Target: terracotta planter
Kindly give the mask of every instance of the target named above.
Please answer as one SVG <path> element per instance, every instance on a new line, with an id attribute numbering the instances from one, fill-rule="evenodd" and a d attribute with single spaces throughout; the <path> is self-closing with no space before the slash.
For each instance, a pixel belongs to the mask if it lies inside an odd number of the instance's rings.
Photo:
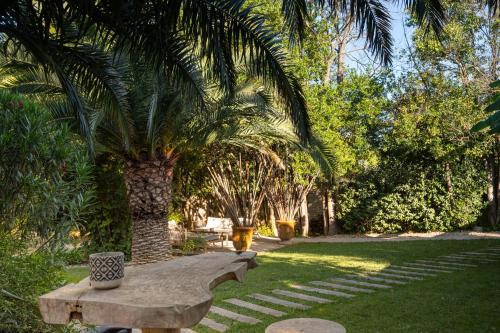
<path id="1" fill-rule="evenodd" d="M 278 235 L 280 239 L 280 240 L 285 241 L 292 240 L 290 239 L 294 238 L 295 232 L 295 221 L 288 221 L 278 220 L 280 221 L 276 221 L 276 223 L 278 231 Z"/>
<path id="2" fill-rule="evenodd" d="M 246 251 L 250 249 L 251 247 L 253 236 L 253 227 L 233 227 L 232 241 L 233 243 L 234 248 L 238 251 Z"/>

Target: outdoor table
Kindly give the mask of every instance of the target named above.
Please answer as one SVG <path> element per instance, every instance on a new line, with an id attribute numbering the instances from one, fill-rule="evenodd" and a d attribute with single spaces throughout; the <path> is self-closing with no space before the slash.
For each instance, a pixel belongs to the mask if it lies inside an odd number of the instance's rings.
<path id="1" fill-rule="evenodd" d="M 215 252 L 201 255 L 183 257 L 175 260 L 125 267 L 125 280 L 119 288 L 107 290 L 96 290 L 90 287 L 88 277 L 77 284 L 70 284 L 44 295 L 39 298 L 39 307 L 45 322 L 53 324 L 67 324 L 73 319 L 80 320 L 83 324 L 115 326 L 129 328 L 142 328 L 143 333 L 163 333 L 180 332 L 180 328 L 192 327 L 203 319 L 211 307 L 213 296 L 210 290 L 226 280 L 242 281 L 248 269 L 256 267 L 256 252 L 228 253 Z"/>

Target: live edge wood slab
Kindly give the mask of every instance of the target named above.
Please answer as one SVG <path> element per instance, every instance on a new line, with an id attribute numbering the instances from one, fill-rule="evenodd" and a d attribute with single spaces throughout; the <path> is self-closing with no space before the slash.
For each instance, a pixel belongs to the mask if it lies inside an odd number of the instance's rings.
<path id="1" fill-rule="evenodd" d="M 119 288 L 108 290 L 97 290 L 90 288 L 88 278 L 76 284 L 70 284 L 44 295 L 39 298 L 39 307 L 45 322 L 53 324 L 67 324 L 74 318 L 85 324 L 113 326 L 131 328 L 142 328 L 144 332 L 179 332 L 179 329 L 194 326 L 207 314 L 212 303 L 213 296 L 210 290 L 226 280 L 242 281 L 248 269 L 256 267 L 255 252 L 233 253 L 214 253 L 184 257 L 169 261 L 125 267 L 125 280 Z"/>

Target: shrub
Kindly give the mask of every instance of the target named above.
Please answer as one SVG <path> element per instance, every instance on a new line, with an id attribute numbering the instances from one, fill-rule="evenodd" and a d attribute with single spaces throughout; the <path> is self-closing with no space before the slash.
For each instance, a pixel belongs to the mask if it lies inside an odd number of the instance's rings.
<path id="1" fill-rule="evenodd" d="M 187 254 L 199 252 L 206 248 L 206 240 L 201 237 L 194 237 L 196 238 L 191 238 L 186 240 L 183 245 L 182 248 L 182 252 Z"/>
<path id="2" fill-rule="evenodd" d="M 274 235 L 271 226 L 270 226 L 266 224 L 262 224 L 257 227 L 257 231 L 259 235 L 267 237 L 273 237 Z"/>
<path id="3" fill-rule="evenodd" d="M 14 231 L 28 235 L 36 234 L 41 237 L 56 239 L 61 235 L 65 235 L 82 221 L 91 208 L 93 193 L 90 175 L 91 166 L 88 160 L 85 147 L 76 136 L 71 134 L 68 127 L 54 121 L 49 111 L 19 96 L 0 90 L 0 163 L 0 183 L 2 187 L 0 194 L 0 232 Z"/>
<path id="4" fill-rule="evenodd" d="M 45 253 L 28 254 L 23 243 L 8 236 L 0 234 L 0 333 L 47 333 L 67 331 L 71 329 L 45 324 L 39 312 L 37 300 L 38 296 L 59 287 L 63 284 L 62 266 L 54 262 L 53 257 Z"/>
<path id="5" fill-rule="evenodd" d="M 350 186 L 342 191 L 340 198 L 341 208 L 338 215 L 339 219 L 345 230 L 353 232 L 370 232 L 389 233 L 413 231 L 417 232 L 440 231 L 450 231 L 468 228 L 477 222 L 485 205 L 482 197 L 485 186 L 485 180 L 471 166 L 456 169 L 459 176 L 453 178 L 453 192 L 448 192 L 439 173 L 413 172 L 408 178 L 400 179 L 399 183 L 386 175 L 382 169 L 372 175 Z"/>

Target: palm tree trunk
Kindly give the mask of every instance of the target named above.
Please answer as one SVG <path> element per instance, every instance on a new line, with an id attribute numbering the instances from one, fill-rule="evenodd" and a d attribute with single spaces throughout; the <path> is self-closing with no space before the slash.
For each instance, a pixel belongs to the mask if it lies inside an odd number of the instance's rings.
<path id="1" fill-rule="evenodd" d="M 166 158 L 165 160 L 143 161 L 131 160 L 127 162 L 124 174 L 125 183 L 127 188 L 129 205 L 132 218 L 133 231 L 132 242 L 132 262 L 135 264 L 142 264 L 166 260 L 171 257 L 171 245 L 169 237 L 167 219 L 167 210 L 172 194 L 172 175 L 173 167 Z"/>

